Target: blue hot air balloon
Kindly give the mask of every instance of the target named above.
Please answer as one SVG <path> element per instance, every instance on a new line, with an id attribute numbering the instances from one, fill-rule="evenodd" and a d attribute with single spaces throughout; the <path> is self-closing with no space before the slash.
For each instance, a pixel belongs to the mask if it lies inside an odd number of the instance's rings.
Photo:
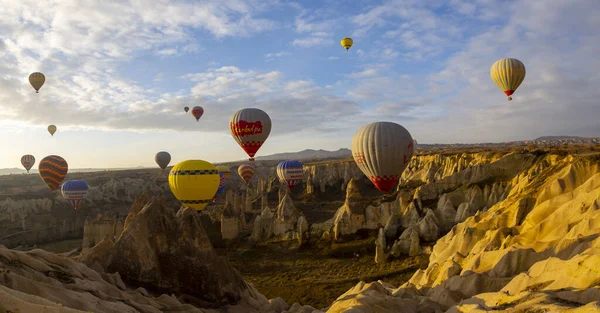
<path id="1" fill-rule="evenodd" d="M 225 189 L 225 185 L 227 181 L 227 180 L 225 177 L 223 172 L 219 172 L 220 177 L 219 186 L 213 198 L 213 201 L 216 201 L 216 199 L 221 192 Z"/>
<path id="2" fill-rule="evenodd" d="M 302 163 L 296 160 L 290 160 L 288 161 L 284 161 L 278 164 L 277 169 L 277 174 L 281 182 L 285 182 L 288 186 L 291 191 L 298 183 L 302 181 L 303 175 L 303 167 Z"/>
<path id="3" fill-rule="evenodd" d="M 61 188 L 61 192 L 63 196 L 63 198 L 67 200 L 75 210 L 76 210 L 81 201 L 85 198 L 88 192 L 89 186 L 85 181 L 81 180 L 70 180 L 63 183 Z"/>

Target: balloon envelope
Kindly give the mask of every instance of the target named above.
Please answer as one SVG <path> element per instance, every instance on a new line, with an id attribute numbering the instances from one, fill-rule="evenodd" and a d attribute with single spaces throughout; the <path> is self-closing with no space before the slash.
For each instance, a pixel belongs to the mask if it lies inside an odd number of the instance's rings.
<path id="1" fill-rule="evenodd" d="M 222 165 L 216 167 L 219 172 L 223 174 L 226 179 L 229 179 L 230 175 L 230 171 L 231 171 L 229 167 Z"/>
<path id="2" fill-rule="evenodd" d="M 35 163 L 35 157 L 29 154 L 25 154 L 27 155 L 23 155 L 21 159 L 21 163 L 23 166 L 27 171 L 29 173 L 30 170 Z"/>
<path id="3" fill-rule="evenodd" d="M 285 182 L 291 191 L 298 183 L 302 181 L 303 175 L 303 167 L 302 163 L 296 160 L 290 160 L 288 161 L 284 161 L 278 164 L 277 169 L 277 174 L 281 182 Z"/>
<path id="4" fill-rule="evenodd" d="M 271 129 L 271 120 L 267 113 L 257 108 L 247 108 L 237 111 L 230 119 L 230 129 L 233 137 L 247 154 L 250 158 L 250 162 L 254 160 L 254 156 L 269 136 Z"/>
<path id="5" fill-rule="evenodd" d="M 39 72 L 35 72 L 29 75 L 29 81 L 31 85 L 36 91 L 36 93 L 39 93 L 39 90 L 43 85 L 45 81 L 45 75 Z"/>
<path id="6" fill-rule="evenodd" d="M 44 182 L 46 183 L 50 190 L 55 191 L 62 182 L 66 176 L 68 171 L 68 165 L 66 161 L 61 157 L 56 155 L 51 155 L 42 159 L 40 163 L 38 168 L 39 174 Z"/>
<path id="7" fill-rule="evenodd" d="M 185 106 L 187 107 L 184 107 L 184 111 L 187 113 L 189 111 L 189 107 Z"/>
<path id="8" fill-rule="evenodd" d="M 168 152 L 164 151 L 160 151 L 162 152 L 158 152 L 155 156 L 155 161 L 159 166 L 160 168 L 164 170 L 167 167 L 171 160 L 171 156 Z"/>
<path id="9" fill-rule="evenodd" d="M 238 167 L 238 173 L 240 177 L 244 180 L 247 186 L 249 182 L 252 178 L 255 172 L 255 168 L 253 164 L 251 163 L 244 163 Z"/>
<path id="10" fill-rule="evenodd" d="M 361 170 L 373 183 L 380 191 L 389 193 L 410 161 L 414 150 L 412 137 L 408 131 L 402 126 L 398 124 L 390 122 L 376 122 L 364 126 L 354 135 L 352 143 L 352 151 L 353 157 L 357 165 Z"/>
<path id="11" fill-rule="evenodd" d="M 511 96 L 517 89 L 523 81 L 526 74 L 526 70 L 524 64 L 520 60 L 512 58 L 504 58 L 495 62 L 490 69 L 490 75 L 492 79 L 501 90 L 509 97 L 508 100 L 512 100 Z"/>
<path id="12" fill-rule="evenodd" d="M 350 38 L 346 37 L 342 39 L 341 39 L 340 43 L 347 51 L 353 44 L 353 40 Z"/>
<path id="13" fill-rule="evenodd" d="M 88 193 L 89 186 L 85 181 L 81 180 L 70 180 L 63 183 L 61 187 L 61 191 L 63 198 L 67 200 L 71 205 L 76 210 L 81 201 L 85 198 Z"/>
<path id="14" fill-rule="evenodd" d="M 215 201 L 219 194 L 223 193 L 222 192 L 225 188 L 227 180 L 224 176 L 224 173 L 220 172 L 219 171 L 220 178 L 219 182 L 219 186 L 213 198 Z"/>
<path id="15" fill-rule="evenodd" d="M 54 133 L 56 132 L 57 128 L 55 125 L 49 125 L 47 128 L 48 132 L 53 136 Z"/>
<path id="16" fill-rule="evenodd" d="M 174 195 L 184 206 L 192 208 L 199 211 L 204 209 L 214 196 L 219 186 L 220 175 L 217 169 L 209 162 L 201 160 L 187 160 L 174 165 L 169 174 L 169 185 L 171 190 Z"/>
<path id="17" fill-rule="evenodd" d="M 204 110 L 203 108 L 199 106 L 195 106 L 192 110 L 192 115 L 196 118 L 197 122 L 202 116 L 204 112 Z"/>

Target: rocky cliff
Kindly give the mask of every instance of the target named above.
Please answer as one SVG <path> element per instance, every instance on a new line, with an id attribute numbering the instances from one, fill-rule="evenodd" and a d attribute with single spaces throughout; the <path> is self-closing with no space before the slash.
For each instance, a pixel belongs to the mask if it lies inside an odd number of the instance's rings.
<path id="1" fill-rule="evenodd" d="M 454 215 L 456 224 L 432 247 L 429 268 L 416 272 L 409 282 L 397 288 L 382 282 L 360 283 L 333 303 L 327 312 L 345 312 L 350 308 L 355 312 L 373 312 L 374 306 L 381 312 L 517 312 L 535 309 L 546 312 L 600 312 L 599 274 L 595 269 L 598 265 L 600 209 L 600 154 L 572 155 L 540 153 L 535 154 L 507 154 L 488 163 L 477 164 L 454 174 L 443 176 L 420 187 L 414 194 L 416 207 L 437 203 L 436 210 L 427 212 L 432 220 L 438 219 L 434 211 L 442 210 L 437 214 L 450 217 Z M 420 227 L 410 226 L 395 245 L 401 246 L 402 253 L 416 253 L 417 242 L 424 239 Z M 459 208 L 456 214 L 450 214 L 457 204 Z M 476 213 L 467 217 L 466 210 Z"/>
<path id="2" fill-rule="evenodd" d="M 26 252 L 10 250 L 0 245 L 0 310 L 8 312 L 161 312 L 196 312 L 213 313 L 222 312 L 279 313 L 289 308 L 285 302 L 279 298 L 269 301 L 244 280 L 226 260 L 216 255 L 203 229 L 196 212 L 190 209 L 181 209 L 176 215 L 166 208 L 164 198 L 141 196 L 134 202 L 123 231 L 115 241 L 110 235 L 79 257 L 83 263 L 78 263 L 72 259 L 37 249 Z M 137 290 L 127 286 L 138 286 Z"/>

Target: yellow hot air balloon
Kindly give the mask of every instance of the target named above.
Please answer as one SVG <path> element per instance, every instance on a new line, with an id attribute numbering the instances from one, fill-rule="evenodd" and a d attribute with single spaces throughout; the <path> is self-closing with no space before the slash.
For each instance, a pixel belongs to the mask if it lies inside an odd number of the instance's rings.
<path id="1" fill-rule="evenodd" d="M 36 93 L 39 93 L 39 90 L 43 85 L 45 81 L 45 77 L 43 73 L 37 72 L 35 72 L 29 75 L 29 81 L 32 86 L 36 91 Z"/>
<path id="2" fill-rule="evenodd" d="M 520 60 L 512 58 L 504 58 L 495 62 L 492 66 L 490 71 L 490 75 L 492 79 L 496 84 L 508 97 L 508 101 L 512 100 L 511 96 L 517 89 L 524 79 L 526 74 L 526 70 L 524 64 Z"/>
<path id="3" fill-rule="evenodd" d="M 55 125 L 49 125 L 48 128 L 47 127 L 49 133 L 53 136 L 54 133 L 56 132 L 57 128 Z"/>
<path id="4" fill-rule="evenodd" d="M 349 48 L 353 45 L 353 40 L 351 38 L 347 37 L 346 37 L 342 39 L 341 40 L 340 42 L 343 48 L 344 47 L 348 52 Z"/>
<path id="5" fill-rule="evenodd" d="M 208 203 L 212 201 L 215 194 L 219 186 L 220 178 L 219 172 L 216 167 L 207 161 L 199 160 L 187 160 L 174 165 L 169 174 L 169 182 L 170 188 L 175 197 L 185 206 L 200 211 L 204 209 Z"/>

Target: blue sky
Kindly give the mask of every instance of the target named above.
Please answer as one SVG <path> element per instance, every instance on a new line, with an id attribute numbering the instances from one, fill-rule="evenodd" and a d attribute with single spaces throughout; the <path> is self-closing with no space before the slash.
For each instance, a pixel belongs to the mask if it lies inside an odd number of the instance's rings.
<path id="1" fill-rule="evenodd" d="M 229 134 L 228 119 L 236 111 L 247 106 L 265 109 L 273 121 L 272 133 L 257 155 L 304 150 L 349 148 L 354 133 L 364 124 L 384 120 L 400 123 L 421 143 L 483 142 L 531 139 L 545 135 L 600 136 L 598 97 L 600 34 L 600 2 L 592 0 L 505 1 L 501 0 L 401 1 L 257 1 L 252 0 L 192 1 L 119 1 L 99 3 L 79 1 L 0 1 L 4 9 L 0 14 L 0 167 L 20 167 L 20 156 L 29 152 L 39 160 L 50 153 L 63 156 L 72 168 L 154 166 L 154 153 L 165 149 L 173 155 L 172 164 L 187 159 L 202 159 L 214 162 L 245 159 L 246 155 Z M 527 68 L 527 77 L 510 103 L 488 76 L 491 63 L 504 56 L 521 59 Z M 26 80 L 30 72 L 42 71 L 48 80 L 37 95 Z M 184 106 L 202 105 L 206 111 L 199 123 L 182 111 Z M 347 53 L 338 42 L 345 35 L 354 38 L 354 45 Z M 59 130 L 52 138 L 46 131 L 47 124 L 56 124 Z"/>

